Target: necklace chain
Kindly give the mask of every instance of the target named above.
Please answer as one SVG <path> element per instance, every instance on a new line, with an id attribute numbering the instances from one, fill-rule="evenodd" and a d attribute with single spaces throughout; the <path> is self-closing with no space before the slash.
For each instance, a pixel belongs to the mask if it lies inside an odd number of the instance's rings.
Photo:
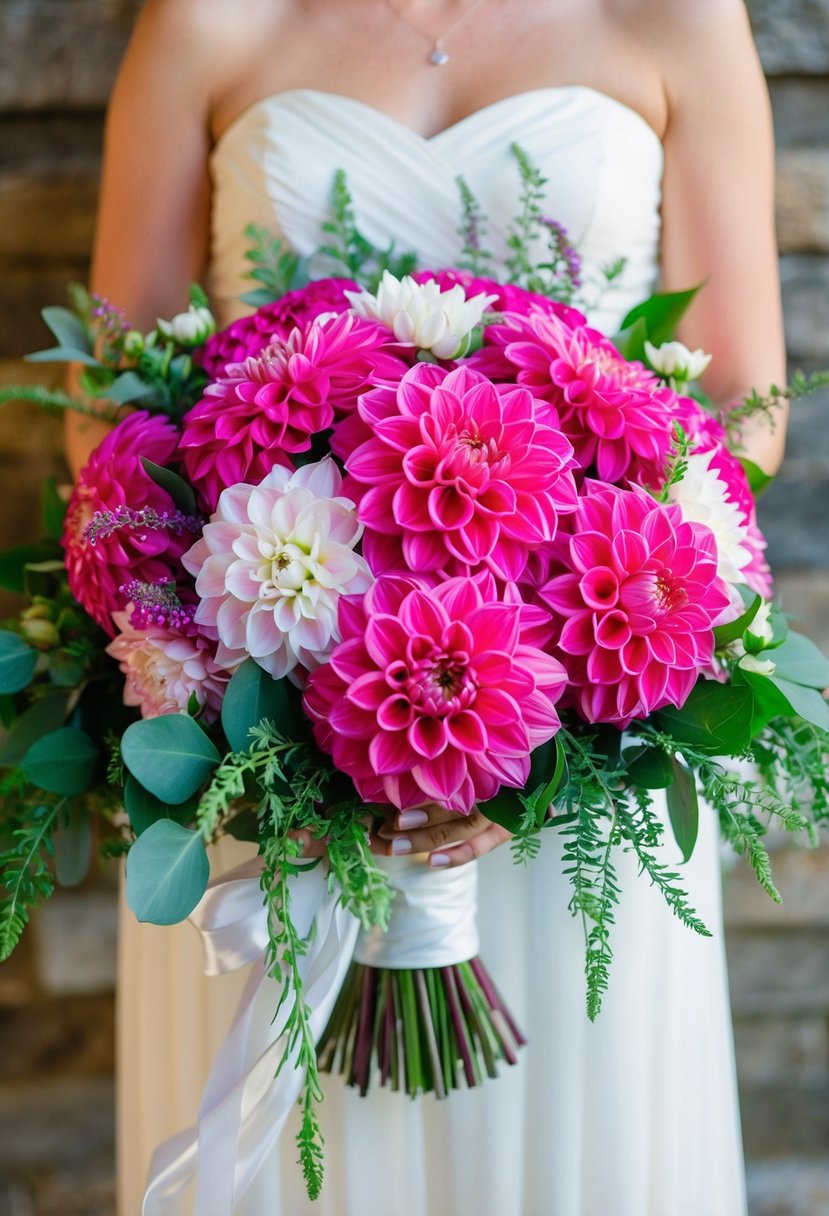
<path id="1" fill-rule="evenodd" d="M 393 0 L 386 0 L 387 5 L 399 19 L 421 36 L 431 42 L 433 48 L 427 60 L 434 66 L 443 66 L 449 62 L 450 57 L 444 48 L 445 41 L 460 24 L 464 21 L 482 4 L 484 0 L 472 0 L 454 20 L 438 35 L 433 35 L 414 22 L 404 12 L 401 6 Z"/>

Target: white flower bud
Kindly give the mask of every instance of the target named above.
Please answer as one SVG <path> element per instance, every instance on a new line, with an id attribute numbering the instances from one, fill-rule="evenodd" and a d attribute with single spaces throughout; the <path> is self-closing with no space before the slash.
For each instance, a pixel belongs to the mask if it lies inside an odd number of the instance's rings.
<path id="1" fill-rule="evenodd" d="M 482 293 L 468 300 L 460 284 L 442 292 L 437 283 L 432 280 L 419 284 L 408 275 L 399 281 L 387 270 L 375 296 L 368 292 L 345 292 L 355 314 L 360 317 L 379 321 L 393 332 L 398 341 L 412 344 L 422 350 L 429 350 L 437 359 L 453 359 L 469 347 L 469 336 L 481 320 L 485 311 L 497 297 Z"/>
<path id="2" fill-rule="evenodd" d="M 169 321 L 158 319 L 157 328 L 162 335 L 182 346 L 188 347 L 201 345 L 216 331 L 216 321 L 208 308 L 191 304 L 187 312 L 178 314 Z"/>
<path id="3" fill-rule="evenodd" d="M 645 341 L 645 351 L 648 361 L 653 369 L 662 376 L 679 381 L 696 380 L 703 374 L 712 360 L 712 356 L 699 349 L 692 352 L 683 344 L 677 341 L 664 343 L 658 347 L 653 346 L 649 341 Z"/>
<path id="4" fill-rule="evenodd" d="M 747 654 L 739 661 L 739 667 L 745 671 L 761 675 L 769 676 L 773 675 L 776 670 L 776 664 L 771 660 L 763 660 L 752 654 Z"/>

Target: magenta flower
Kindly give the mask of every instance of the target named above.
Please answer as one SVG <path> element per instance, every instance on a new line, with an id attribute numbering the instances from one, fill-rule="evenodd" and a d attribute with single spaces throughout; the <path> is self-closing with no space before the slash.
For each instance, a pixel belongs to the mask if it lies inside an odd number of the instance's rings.
<path id="1" fill-rule="evenodd" d="M 261 481 L 276 464 L 291 468 L 288 454 L 309 450 L 314 436 L 330 428 L 336 413 L 352 410 L 359 392 L 389 376 L 398 377 L 406 366 L 387 351 L 391 337 L 383 327 L 346 314 L 313 322 L 304 330 L 294 329 L 285 340 L 276 339 L 258 355 L 229 366 L 220 380 L 206 388 L 204 397 L 186 416 L 181 443 L 186 471 L 208 509 L 214 510 L 223 489 L 230 484 Z"/>
<path id="2" fill-rule="evenodd" d="M 517 371 L 517 380 L 536 395 L 551 402 L 557 410 L 562 431 L 572 443 L 578 465 L 584 471 L 594 466 L 601 481 L 612 482 L 628 479 L 651 485 L 659 481 L 672 444 L 672 422 L 683 414 L 676 394 L 640 363 L 626 361 L 607 338 L 585 325 L 574 327 L 559 316 L 535 311 L 523 319 L 508 315 L 504 325 L 491 327 L 487 332 L 488 339 Z"/>
<path id="3" fill-rule="evenodd" d="M 251 314 L 241 318 L 210 338 L 205 344 L 199 356 L 199 362 L 211 379 L 221 378 L 229 364 L 240 363 L 252 356 L 256 356 L 276 339 L 286 339 L 295 328 L 305 328 L 321 314 L 346 312 L 350 307 L 343 291 L 358 289 L 354 281 L 346 279 L 325 279 L 310 282 L 303 288 L 286 293 L 279 300 L 261 307 Z"/>
<path id="4" fill-rule="evenodd" d="M 465 574 L 483 566 L 505 580 L 516 580 L 525 566 L 530 548 L 555 537 L 559 515 L 575 510 L 577 498 L 572 469 L 572 448 L 556 427 L 555 412 L 535 401 L 527 390 L 510 385 L 494 385 L 483 376 L 463 366 L 452 371 L 420 363 L 403 375 L 396 389 L 380 388 L 361 397 L 359 414 L 373 434 L 348 457 L 349 491 L 359 498 L 359 515 L 366 528 L 362 550 L 375 574 L 407 569 L 420 573 Z"/>
<path id="5" fill-rule="evenodd" d="M 579 712 L 590 722 L 614 723 L 621 727 L 668 704 L 682 707 L 701 672 L 710 664 L 714 649 L 713 629 L 731 603 L 726 585 L 717 576 L 717 550 L 713 534 L 705 526 L 684 521 L 678 506 L 660 504 L 641 489 L 623 490 L 587 480 L 574 524 L 569 547 L 569 572 L 553 578 L 542 591 L 545 601 L 563 620 L 556 647 L 568 672 Z"/>
<path id="6" fill-rule="evenodd" d="M 81 605 L 110 636 L 114 635 L 112 613 L 124 607 L 126 601 L 118 589 L 131 578 L 148 583 L 175 582 L 181 554 L 193 543 L 192 531 L 174 524 L 180 516 L 170 495 L 149 477 L 140 461 L 142 456 L 160 465 L 168 465 L 176 459 L 179 435 L 175 427 L 164 419 L 139 411 L 121 421 L 96 449 L 81 472 L 66 513 L 63 540 L 70 590 Z M 144 517 L 172 520 L 172 526 L 133 526 L 129 524 L 102 530 L 94 541 L 88 533 L 88 525 L 96 518 L 131 519 L 134 508 Z"/>
<path id="7" fill-rule="evenodd" d="M 561 663 L 521 640 L 521 605 L 488 599 L 473 579 L 456 577 L 429 591 L 410 578 L 386 577 L 361 596 L 340 600 L 339 623 L 343 640 L 332 653 L 330 663 L 312 673 L 304 700 L 318 744 L 353 781 L 362 799 L 407 808 L 434 800 L 461 814 L 469 814 L 475 803 L 493 797 L 501 785 L 523 789 L 528 779 L 530 752 L 555 734 L 560 724 L 554 706 L 564 689 L 566 678 Z"/>

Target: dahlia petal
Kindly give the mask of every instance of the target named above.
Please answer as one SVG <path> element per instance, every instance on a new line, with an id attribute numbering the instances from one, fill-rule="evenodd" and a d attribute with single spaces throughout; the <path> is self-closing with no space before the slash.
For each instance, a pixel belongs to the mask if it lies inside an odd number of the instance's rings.
<path id="1" fill-rule="evenodd" d="M 391 731 L 381 730 L 373 735 L 369 745 L 368 758 L 373 770 L 380 775 L 394 775 L 412 771 L 420 758 L 412 750 L 405 731 Z M 335 725 L 333 716 L 331 725 Z"/>
<path id="2" fill-rule="evenodd" d="M 449 745 L 442 753 L 426 763 L 417 764 L 412 770 L 412 774 L 426 797 L 442 803 L 448 802 L 459 789 L 467 775 L 466 760 L 464 754 Z"/>
<path id="3" fill-rule="evenodd" d="M 408 729 L 408 740 L 412 749 L 419 757 L 432 761 L 446 749 L 450 741 L 446 721 L 442 719 L 422 716 L 414 719 Z"/>
<path id="4" fill-rule="evenodd" d="M 459 714 L 455 714 L 446 720 L 446 728 L 448 741 L 462 752 L 471 753 L 484 751 L 488 745 L 488 738 L 485 726 L 477 713 L 470 711 L 465 711 Z"/>

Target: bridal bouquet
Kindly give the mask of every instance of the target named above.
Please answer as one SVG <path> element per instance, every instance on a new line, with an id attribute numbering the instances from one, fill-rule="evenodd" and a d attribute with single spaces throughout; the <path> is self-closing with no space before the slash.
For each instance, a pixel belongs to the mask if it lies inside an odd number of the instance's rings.
<path id="1" fill-rule="evenodd" d="M 532 860 L 550 828 L 561 832 L 574 912 L 585 921 L 589 1014 L 596 1017 L 609 976 L 617 849 L 634 849 L 642 871 L 691 929 L 707 932 L 659 848 L 665 827 L 651 806 L 650 790 L 666 789 L 671 828 L 686 860 L 695 846 L 701 790 L 770 893 L 776 896 L 761 838 L 771 817 L 799 832 L 827 818 L 828 663 L 775 606 L 753 499 L 762 475 L 734 451 L 741 418 L 772 409 L 777 388 L 718 419 L 692 384 L 707 361 L 668 339 L 692 293 L 656 296 L 629 315 L 615 340 L 595 331 L 576 308 L 580 266 L 561 229 L 536 215 L 547 255 L 533 263 L 526 229 L 515 231 L 508 283 L 486 277 L 474 200 L 465 192 L 465 251 L 459 268 L 430 270 L 374 254 L 341 206 L 327 251 L 350 275 L 301 284 L 301 264 L 255 232 L 253 313 L 219 333 L 198 290 L 188 312 L 142 336 L 108 302 L 78 293 L 76 311 L 46 310 L 59 347 L 41 356 L 83 363 L 87 392 L 113 401 L 115 427 L 90 458 L 66 507 L 52 486 L 44 499 L 51 540 L 2 558 L 1 580 L 30 595 L 26 608 L 0 634 L 4 791 L 0 949 L 9 954 L 35 901 L 82 874 L 93 822 L 111 825 L 106 848 L 127 853 L 127 901 L 140 919 L 168 925 L 194 914 L 218 939 L 238 923 L 221 919 L 240 889 L 209 881 L 207 845 L 224 833 L 257 843 L 262 863 L 246 880 L 265 926 L 250 951 L 283 992 L 257 1102 L 290 1073 L 304 1111 L 299 1150 L 311 1194 L 320 1192 L 319 1068 L 338 1069 L 365 1094 L 372 1082 L 440 1096 L 513 1060 L 522 1036 L 477 953 L 474 865 L 443 870 L 370 852 L 371 820 L 433 802 L 463 816 L 475 809 L 511 831 L 517 861 Z M 302 859 L 301 834 L 326 839 L 325 878 L 309 911 L 300 902 L 324 870 Z M 758 778 L 728 772 L 725 757 L 752 758 Z M 34 392 L 46 405 L 85 408 L 61 394 Z"/>

